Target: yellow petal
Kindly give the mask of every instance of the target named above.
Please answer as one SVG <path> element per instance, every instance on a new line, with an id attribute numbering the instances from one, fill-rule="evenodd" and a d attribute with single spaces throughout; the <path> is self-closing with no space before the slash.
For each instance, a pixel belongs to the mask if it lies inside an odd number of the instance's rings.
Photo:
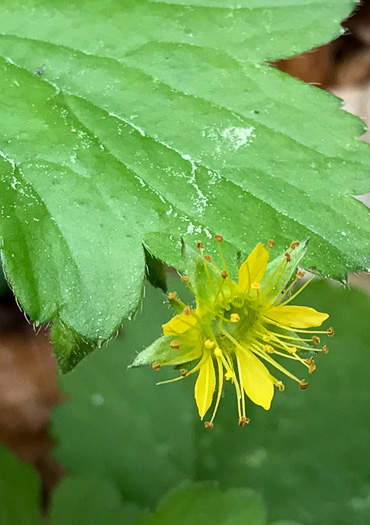
<path id="1" fill-rule="evenodd" d="M 211 405 L 216 384 L 216 379 L 214 367 L 212 358 L 210 356 L 203 364 L 200 368 L 199 374 L 195 386 L 195 398 L 199 413 L 199 414 L 202 419 Z"/>
<path id="2" fill-rule="evenodd" d="M 239 270 L 238 283 L 238 287 L 240 291 L 246 293 L 250 290 L 252 283 L 259 283 L 261 282 L 265 272 L 269 257 L 269 251 L 265 249 L 261 243 L 259 243 L 250 254 L 241 266 Z"/>
<path id="3" fill-rule="evenodd" d="M 249 350 L 245 349 L 244 351 L 237 351 L 237 358 L 239 362 L 241 377 L 241 379 L 245 393 L 253 402 L 267 410 L 270 408 L 274 393 L 274 386 L 273 379 L 268 370 L 260 360 Z"/>
<path id="4" fill-rule="evenodd" d="M 196 324 L 197 320 L 195 316 L 191 315 L 183 314 L 179 314 L 171 319 L 168 323 L 162 325 L 163 333 L 165 335 L 180 335 L 187 331 L 190 328 Z"/>
<path id="5" fill-rule="evenodd" d="M 295 328 L 300 328 L 319 327 L 329 316 L 329 314 L 319 312 L 312 308 L 300 306 L 279 306 L 270 308 L 266 311 L 265 316 L 283 326 Z"/>

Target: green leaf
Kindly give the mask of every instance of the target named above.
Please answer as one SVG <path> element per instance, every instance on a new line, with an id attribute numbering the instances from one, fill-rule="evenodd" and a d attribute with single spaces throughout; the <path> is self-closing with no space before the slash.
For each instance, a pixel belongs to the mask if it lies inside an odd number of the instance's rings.
<path id="1" fill-rule="evenodd" d="M 235 489 L 223 492 L 213 483 L 197 483 L 173 490 L 162 500 L 153 515 L 147 516 L 138 521 L 137 525 L 172 525 L 176 523 L 183 525 L 201 525 L 207 523 L 214 525 L 263 525 L 267 523 L 264 505 L 259 495 L 249 489 Z"/>
<path id="2" fill-rule="evenodd" d="M 146 278 L 154 287 L 159 288 L 166 293 L 167 291 L 167 284 L 165 267 L 161 261 L 151 254 L 148 250 L 144 248 L 145 253 L 146 273 Z"/>
<path id="3" fill-rule="evenodd" d="M 40 483 L 38 474 L 33 466 L 22 462 L 3 446 L 0 446 L 0 523 L 6 525 L 41 525 L 40 499 Z"/>
<path id="4" fill-rule="evenodd" d="M 142 512 L 136 505 L 123 502 L 120 494 L 115 485 L 110 481 L 94 476 L 85 477 L 69 476 L 61 481 L 57 487 L 53 495 L 50 507 L 48 525 L 76 524 L 80 523 L 84 525 L 100 525 L 104 523 L 109 523 L 109 525 L 132 525 L 136 523 L 139 516 Z"/>
<path id="5" fill-rule="evenodd" d="M 210 239 L 215 232 L 223 235 L 234 257 L 238 249 L 246 255 L 257 242 L 273 237 L 281 251 L 294 239 L 311 237 L 310 246 L 303 265 L 314 266 L 324 274 L 344 278 L 348 270 L 368 269 L 370 220 L 366 207 L 351 196 L 368 190 L 369 147 L 356 140 L 364 129 L 359 120 L 339 110 L 340 103 L 332 96 L 291 78 L 267 65 L 266 61 L 301 52 L 335 37 L 340 31 L 339 21 L 351 12 L 351 0 L 301 0 L 244 0 L 108 1 L 84 0 L 76 4 L 51 0 L 18 0 L 0 5 L 0 152 L 0 212 L 1 251 L 6 275 L 22 307 L 36 324 L 58 320 L 85 340 L 98 344 L 113 335 L 122 320 L 134 311 L 140 299 L 145 268 L 143 245 L 157 258 L 181 270 L 180 238 L 191 244 L 200 237 L 211 254 L 216 250 Z M 76 362 L 84 350 L 76 349 L 70 360 Z"/>
<path id="6" fill-rule="evenodd" d="M 368 320 L 370 316 L 370 299 L 360 291 L 318 282 L 312 284 L 303 292 L 299 302 L 330 313 L 330 321 L 337 331 L 331 342 L 329 354 L 316 357 L 317 372 L 310 377 L 310 387 L 304 391 L 299 390 L 294 382 L 285 381 L 286 392 L 277 392 L 271 409 L 267 412 L 251 403 L 247 403 L 247 414 L 252 420 L 245 428 L 238 427 L 235 395 L 231 385 L 227 385 L 213 431 L 206 431 L 198 417 L 193 396 L 193 377 L 169 385 L 155 386 L 156 382 L 179 374 L 167 368 L 154 372 L 151 367 L 127 370 L 126 366 L 132 359 L 130 353 L 141 349 L 160 335 L 160 325 L 168 320 L 169 310 L 163 303 L 163 294 L 149 287 L 142 312 L 126 327 L 124 335 L 104 349 L 87 357 L 74 373 L 60 378 L 69 400 L 54 411 L 52 428 L 57 441 L 57 457 L 68 468 L 81 475 L 98 475 L 110 479 L 118 486 L 126 500 L 154 508 L 165 493 L 179 483 L 190 481 L 216 480 L 223 489 L 252 487 L 264 496 L 271 520 L 294 520 L 306 525 L 321 523 L 328 525 L 367 524 L 370 519 L 368 475 L 370 459 L 368 440 L 370 425 L 366 400 L 368 396 Z M 171 289 L 177 289 L 183 298 L 186 290 L 179 290 L 179 285 L 170 280 Z M 302 375 L 300 367 L 294 371 Z"/>

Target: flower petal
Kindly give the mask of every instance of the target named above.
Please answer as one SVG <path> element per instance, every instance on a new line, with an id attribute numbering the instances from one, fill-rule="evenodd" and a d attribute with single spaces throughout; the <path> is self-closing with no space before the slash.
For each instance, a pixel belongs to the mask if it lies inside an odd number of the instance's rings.
<path id="1" fill-rule="evenodd" d="M 273 379 L 265 365 L 249 350 L 245 349 L 244 351 L 237 350 L 237 357 L 240 367 L 241 381 L 246 395 L 256 404 L 261 406 L 267 410 L 270 408 L 274 393 L 274 384 Z"/>
<path id="2" fill-rule="evenodd" d="M 238 283 L 238 287 L 241 292 L 249 292 L 252 283 L 260 283 L 264 275 L 269 257 L 269 251 L 265 249 L 261 243 L 259 243 L 250 254 L 241 266 L 239 270 Z"/>
<path id="3" fill-rule="evenodd" d="M 201 365 L 199 373 L 195 386 L 195 398 L 198 409 L 199 414 L 202 419 L 208 410 L 211 405 L 216 384 L 216 380 L 215 371 L 212 358 L 210 357 Z"/>
<path id="4" fill-rule="evenodd" d="M 329 316 L 329 314 L 319 312 L 312 308 L 300 306 L 277 306 L 269 309 L 265 312 L 265 316 L 283 326 L 295 328 L 300 328 L 319 327 Z"/>
<path id="5" fill-rule="evenodd" d="M 194 315 L 180 314 L 174 317 L 168 322 L 162 326 L 164 336 L 165 335 L 180 335 L 186 332 L 186 331 L 197 323 L 197 319 Z"/>

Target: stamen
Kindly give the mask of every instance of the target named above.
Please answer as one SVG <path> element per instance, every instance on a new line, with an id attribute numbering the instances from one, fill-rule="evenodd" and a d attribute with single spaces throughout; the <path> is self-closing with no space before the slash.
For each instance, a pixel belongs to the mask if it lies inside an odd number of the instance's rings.
<path id="1" fill-rule="evenodd" d="M 221 361 L 218 357 L 217 359 L 218 371 L 218 388 L 217 397 L 215 405 L 210 422 L 212 425 L 216 415 L 222 395 L 223 387 L 223 366 Z"/>
<path id="2" fill-rule="evenodd" d="M 161 366 L 159 362 L 157 361 L 156 361 L 152 363 L 152 366 L 153 370 L 157 371 L 158 370 L 159 370 Z"/>
<path id="3" fill-rule="evenodd" d="M 214 237 L 215 240 L 220 243 L 224 241 L 222 240 L 224 240 L 222 235 L 218 234 L 215 234 Z"/>
<path id="4" fill-rule="evenodd" d="M 188 370 L 186 369 L 182 369 L 181 368 L 180 373 L 182 377 L 186 377 L 188 374 Z"/>
<path id="5" fill-rule="evenodd" d="M 181 277 L 181 281 L 187 283 L 189 283 L 190 279 L 188 276 L 184 275 Z"/>
<path id="6" fill-rule="evenodd" d="M 213 424 L 213 423 L 206 421 L 204 424 L 205 429 L 210 430 L 212 430 L 214 425 Z"/>
<path id="7" fill-rule="evenodd" d="M 316 371 L 317 369 L 316 365 L 313 363 L 309 366 L 309 370 L 308 371 L 310 374 Z"/>
<path id="8" fill-rule="evenodd" d="M 313 337 L 312 335 L 312 341 L 317 345 L 319 345 L 321 341 L 320 342 L 320 337 L 314 335 Z"/>
<path id="9" fill-rule="evenodd" d="M 293 241 L 290 246 L 291 249 L 293 250 L 297 248 L 300 244 L 300 242 L 298 241 Z"/>
<path id="10" fill-rule="evenodd" d="M 306 272 L 302 270 L 299 270 L 296 275 L 299 278 L 303 278 L 305 276 Z"/>
<path id="11" fill-rule="evenodd" d="M 183 313 L 186 315 L 191 315 L 192 311 L 192 307 L 188 305 L 188 306 L 185 307 Z"/>
<path id="12" fill-rule="evenodd" d="M 251 285 L 251 289 L 254 290 L 259 290 L 261 285 L 259 284 L 261 283 L 253 282 Z"/>
<path id="13" fill-rule="evenodd" d="M 280 391 L 284 391 L 285 389 L 285 385 L 280 381 L 279 380 L 276 384 L 279 390 Z"/>
<path id="14" fill-rule="evenodd" d="M 181 345 L 180 341 L 176 340 L 172 340 L 174 341 L 171 341 L 170 345 L 171 349 L 178 350 L 180 347 L 180 343 Z"/>
<path id="15" fill-rule="evenodd" d="M 211 350 L 215 345 L 215 344 L 211 339 L 207 339 L 204 344 L 205 344 L 205 347 L 209 350 Z"/>
<path id="16" fill-rule="evenodd" d="M 204 243 L 201 241 L 197 241 L 196 244 L 196 248 L 201 250 L 202 249 L 204 248 Z"/>
<path id="17" fill-rule="evenodd" d="M 240 419 L 245 418 L 247 421 L 246 414 L 245 400 L 244 389 L 243 381 L 242 377 L 240 360 L 239 359 L 237 355 L 236 358 L 238 367 L 239 379 L 241 388 L 242 400 L 241 398 L 242 410 L 242 418 L 240 418 Z M 239 424 L 240 424 L 240 420 L 239 419 Z M 240 425 L 242 426 L 244 426 L 245 425 Z"/>
<path id="18" fill-rule="evenodd" d="M 284 306 L 290 302 L 298 296 L 311 282 L 313 280 L 314 276 L 313 276 L 307 280 L 296 292 L 285 301 L 279 304 L 279 306 Z"/>
<path id="19" fill-rule="evenodd" d="M 274 247 L 275 243 L 276 242 L 272 239 L 269 239 L 267 243 L 268 247 L 268 248 L 272 249 Z"/>
<path id="20" fill-rule="evenodd" d="M 333 327 L 329 327 L 327 330 L 327 335 L 330 337 L 334 336 L 335 332 Z"/>
<path id="21" fill-rule="evenodd" d="M 299 386 L 301 390 L 304 390 L 308 388 L 309 384 L 308 382 L 303 379 L 303 380 L 300 381 Z"/>
<path id="22" fill-rule="evenodd" d="M 250 419 L 245 416 L 240 417 L 238 423 L 240 427 L 244 427 L 247 423 L 248 425 L 250 421 Z"/>
<path id="23" fill-rule="evenodd" d="M 221 273 L 221 278 L 225 280 L 228 276 L 228 274 L 226 270 L 223 270 Z"/>
<path id="24" fill-rule="evenodd" d="M 322 352 L 327 354 L 329 351 L 329 349 L 327 345 L 324 345 L 322 348 Z"/>
<path id="25" fill-rule="evenodd" d="M 230 320 L 232 323 L 236 323 L 240 321 L 240 316 L 238 315 L 240 314 L 234 313 L 230 315 Z"/>
<path id="26" fill-rule="evenodd" d="M 205 255 L 204 258 L 207 262 L 212 262 L 212 259 L 210 255 Z"/>
<path id="27" fill-rule="evenodd" d="M 168 295 L 168 300 L 171 301 L 175 300 L 176 299 L 178 295 L 176 291 L 172 292 L 171 291 Z"/>
<path id="28" fill-rule="evenodd" d="M 287 262 L 291 262 L 291 256 L 287 251 L 285 254 L 285 258 Z"/>
<path id="29" fill-rule="evenodd" d="M 217 247 L 220 258 L 223 266 L 227 273 L 229 273 L 227 265 L 225 261 L 221 247 L 221 242 L 223 241 L 223 237 L 219 235 L 215 235 L 215 238 L 217 242 Z"/>

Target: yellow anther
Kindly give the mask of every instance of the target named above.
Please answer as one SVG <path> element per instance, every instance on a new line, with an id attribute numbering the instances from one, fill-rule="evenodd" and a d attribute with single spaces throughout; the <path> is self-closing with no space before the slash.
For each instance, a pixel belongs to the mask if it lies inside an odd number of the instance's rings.
<path id="1" fill-rule="evenodd" d="M 184 314 L 186 315 L 190 315 L 192 311 L 192 310 L 191 306 L 186 306 L 183 311 Z"/>
<path id="2" fill-rule="evenodd" d="M 225 374 L 225 379 L 227 380 L 231 380 L 233 377 L 233 373 L 231 371 L 227 371 Z"/>
<path id="3" fill-rule="evenodd" d="M 155 369 L 155 371 L 159 370 L 161 365 L 160 364 L 160 363 L 156 361 L 152 363 L 152 367 L 154 371 Z"/>
<path id="4" fill-rule="evenodd" d="M 280 381 L 276 383 L 277 387 L 278 387 L 279 391 L 284 391 L 285 389 L 285 385 Z"/>
<path id="5" fill-rule="evenodd" d="M 275 350 L 274 349 L 271 345 L 264 345 L 263 348 L 265 352 L 270 353 L 274 353 Z"/>
<path id="6" fill-rule="evenodd" d="M 180 371 L 181 377 L 186 377 L 188 373 L 188 370 L 184 369 L 181 369 Z"/>
<path id="7" fill-rule="evenodd" d="M 243 417 L 240 417 L 238 423 L 240 427 L 242 427 L 249 423 L 250 421 L 250 419 L 245 416 L 241 416 Z"/>
<path id="8" fill-rule="evenodd" d="M 322 352 L 327 354 L 329 351 L 329 349 L 327 345 L 324 345 L 322 348 Z"/>
<path id="9" fill-rule="evenodd" d="M 276 242 L 272 239 L 269 239 L 267 243 L 268 246 L 271 250 L 274 247 L 275 243 Z"/>
<path id="10" fill-rule="evenodd" d="M 300 242 L 298 241 L 293 241 L 290 246 L 291 249 L 293 250 L 297 248 L 300 244 Z"/>
<path id="11" fill-rule="evenodd" d="M 180 341 L 176 340 L 172 340 L 174 341 L 171 341 L 170 346 L 172 349 L 178 350 L 180 347 Z"/>
<path id="12" fill-rule="evenodd" d="M 177 294 L 176 290 L 175 292 L 170 292 L 168 295 L 169 302 L 170 301 L 174 300 L 176 299 L 178 294 Z"/>
<path id="13" fill-rule="evenodd" d="M 189 277 L 185 275 L 184 274 L 181 278 L 181 281 L 187 283 L 190 281 Z"/>
<path id="14" fill-rule="evenodd" d="M 261 284 L 257 282 L 253 282 L 251 285 L 251 289 L 254 290 L 259 290 L 261 285 L 259 285 Z"/>
<path id="15" fill-rule="evenodd" d="M 230 321 L 234 323 L 236 323 L 240 321 L 240 317 L 239 314 L 235 313 L 234 313 L 230 315 Z"/>
<path id="16" fill-rule="evenodd" d="M 205 429 L 210 430 L 212 430 L 214 425 L 213 424 L 212 422 L 206 421 L 204 424 Z"/>
<path id="17" fill-rule="evenodd" d="M 313 336 L 312 339 L 315 344 L 319 345 L 320 343 L 321 342 L 319 337 L 317 336 Z"/>
<path id="18" fill-rule="evenodd" d="M 215 346 L 215 344 L 212 340 L 208 339 L 207 339 L 204 344 L 205 344 L 205 347 L 210 350 L 211 349 Z"/>
<path id="19" fill-rule="evenodd" d="M 222 350 L 218 347 L 216 347 L 214 351 L 214 355 L 217 357 L 221 357 L 222 355 Z"/>
<path id="20" fill-rule="evenodd" d="M 309 384 L 307 381 L 303 380 L 301 380 L 299 384 L 300 389 L 304 390 L 308 388 Z"/>
<path id="21" fill-rule="evenodd" d="M 310 365 L 308 371 L 310 374 L 316 371 L 317 368 L 315 364 L 313 363 L 311 364 Z"/>

